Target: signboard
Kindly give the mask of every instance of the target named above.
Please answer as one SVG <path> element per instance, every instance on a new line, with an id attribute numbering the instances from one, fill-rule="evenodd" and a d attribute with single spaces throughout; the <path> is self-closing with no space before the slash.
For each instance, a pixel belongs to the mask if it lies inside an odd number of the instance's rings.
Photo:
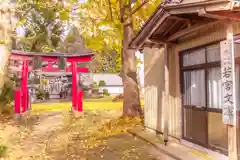
<path id="1" fill-rule="evenodd" d="M 223 40 L 220 44 L 221 54 L 221 89 L 222 111 L 222 116 L 224 124 L 232 125 L 236 125 L 236 102 L 235 83 L 235 72 L 234 53 L 233 39 L 229 39 L 224 41 Z"/>

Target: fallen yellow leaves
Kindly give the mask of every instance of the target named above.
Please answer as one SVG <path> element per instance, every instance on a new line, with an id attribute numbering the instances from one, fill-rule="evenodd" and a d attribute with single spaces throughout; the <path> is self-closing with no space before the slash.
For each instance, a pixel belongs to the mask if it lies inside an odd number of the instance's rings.
<path id="1" fill-rule="evenodd" d="M 142 117 L 128 117 L 125 116 L 114 119 L 102 125 L 98 128 L 97 132 L 93 133 L 92 137 L 93 136 L 95 137 L 102 138 L 112 136 L 119 134 L 126 133 L 127 131 L 128 130 L 135 127 L 139 125 L 142 125 L 143 119 Z"/>
<path id="2" fill-rule="evenodd" d="M 108 121 L 102 119 L 107 119 L 102 117 L 103 115 L 97 112 L 90 111 L 92 112 L 85 112 L 83 117 L 79 118 L 74 118 L 70 116 L 72 115 L 65 115 L 64 117 L 65 130 L 69 130 L 67 132 L 71 133 L 68 138 L 72 146 L 77 143 L 78 148 L 80 148 L 87 151 L 87 150 L 95 148 L 105 143 L 105 140 L 109 137 L 127 133 L 128 130 L 140 125 L 142 125 L 143 121 L 143 117 L 123 117 L 125 116 L 119 117 L 114 119 L 110 118 L 112 120 Z"/>
<path id="3" fill-rule="evenodd" d="M 90 135 L 87 141 L 87 145 L 89 148 L 93 148 L 98 146 L 103 143 L 104 143 L 104 138 L 105 140 L 108 136 L 109 137 L 125 133 L 127 133 L 128 130 L 133 128 L 139 125 L 142 125 L 143 119 L 142 117 L 119 117 L 99 126 L 96 132 L 90 133 Z"/>

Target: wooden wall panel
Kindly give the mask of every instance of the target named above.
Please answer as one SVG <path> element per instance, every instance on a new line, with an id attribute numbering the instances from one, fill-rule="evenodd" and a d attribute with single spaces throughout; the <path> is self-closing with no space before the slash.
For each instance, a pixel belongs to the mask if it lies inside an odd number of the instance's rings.
<path id="1" fill-rule="evenodd" d="M 145 48 L 143 52 L 145 53 L 144 56 L 144 94 L 145 100 L 144 104 L 145 120 L 145 126 L 150 129 L 157 130 L 161 132 L 163 128 L 162 104 L 162 102 L 164 87 L 164 56 L 163 49 L 153 48 Z"/>
<path id="2" fill-rule="evenodd" d="M 182 133 L 181 129 L 182 121 L 181 97 L 180 88 L 180 82 L 179 53 L 182 51 L 193 48 L 208 44 L 214 43 L 222 40 L 225 38 L 226 28 L 224 24 L 219 25 L 219 24 L 210 28 L 206 28 L 199 31 L 195 32 L 191 35 L 186 36 L 181 38 L 181 43 L 172 46 L 168 48 L 169 74 L 169 94 L 167 97 L 164 97 L 165 93 L 164 72 L 164 53 L 163 48 L 144 48 L 144 67 L 145 77 L 144 81 L 145 93 L 145 126 L 163 133 L 163 118 L 164 110 L 162 110 L 163 102 L 165 98 L 169 99 L 169 121 L 168 125 L 169 131 L 170 136 L 177 138 L 182 138 Z M 240 23 L 234 23 L 234 31 L 235 35 L 240 33 Z"/>
<path id="3" fill-rule="evenodd" d="M 148 128 L 153 129 L 159 132 L 163 133 L 163 116 L 164 114 L 163 105 L 165 105 L 164 100 L 168 99 L 169 103 L 167 107 L 168 107 L 168 112 L 169 116 L 168 123 L 169 132 L 170 136 L 177 138 L 181 138 L 181 110 L 180 103 L 179 80 L 179 68 L 175 66 L 179 66 L 177 54 L 169 54 L 168 61 L 169 59 L 169 95 L 165 94 L 164 70 L 164 49 L 158 49 L 144 48 L 144 67 L 145 77 L 144 81 L 145 85 L 145 126 Z M 174 53 L 175 49 L 172 47 L 168 48 L 169 52 Z"/>

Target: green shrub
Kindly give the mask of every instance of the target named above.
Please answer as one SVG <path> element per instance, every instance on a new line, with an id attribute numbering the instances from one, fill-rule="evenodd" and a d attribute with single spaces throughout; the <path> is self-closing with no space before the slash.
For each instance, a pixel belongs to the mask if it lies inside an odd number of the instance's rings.
<path id="1" fill-rule="evenodd" d="M 6 115 L 10 115 L 13 114 L 14 108 L 13 104 L 9 103 L 10 104 L 6 104 L 0 103 L 0 114 Z"/>
<path id="2" fill-rule="evenodd" d="M 106 96 L 110 96 L 110 94 L 107 89 L 103 89 L 103 94 Z"/>
<path id="3" fill-rule="evenodd" d="M 12 103 L 10 102 L 13 101 L 14 97 L 13 85 L 13 81 L 12 81 L 9 79 L 7 79 L 4 84 L 2 90 L 1 88 L 0 98 L 0 102 L 5 105 L 6 104 Z"/>
<path id="4" fill-rule="evenodd" d="M 106 84 L 104 80 L 100 80 L 99 83 L 100 88 L 101 86 L 105 86 Z"/>
<path id="5" fill-rule="evenodd" d="M 43 89 L 39 88 L 37 88 L 36 91 L 36 96 L 38 100 L 43 100 L 45 96 L 45 91 Z"/>
<path id="6" fill-rule="evenodd" d="M 92 89 L 92 94 L 95 94 L 99 92 L 99 89 L 95 88 Z"/>
<path id="7" fill-rule="evenodd" d="M 50 95 L 48 94 L 50 93 L 45 91 L 45 92 L 44 96 L 45 94 L 45 99 L 49 99 Z"/>
<path id="8" fill-rule="evenodd" d="M 97 83 L 97 82 L 94 81 L 92 85 L 93 88 L 98 88 L 99 87 Z"/>
<path id="9" fill-rule="evenodd" d="M 0 145 L 0 158 L 6 157 L 5 156 L 7 152 L 7 147 L 4 145 Z"/>
<path id="10" fill-rule="evenodd" d="M 12 103 L 14 99 L 14 98 L 13 81 L 14 80 L 12 80 L 7 77 L 5 80 L 3 87 L 1 88 L 0 99 L 0 114 L 9 114 L 13 113 L 13 107 Z"/>

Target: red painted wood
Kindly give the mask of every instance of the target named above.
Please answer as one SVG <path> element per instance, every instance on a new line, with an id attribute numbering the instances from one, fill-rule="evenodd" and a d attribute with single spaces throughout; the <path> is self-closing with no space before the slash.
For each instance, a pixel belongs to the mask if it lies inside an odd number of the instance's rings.
<path id="1" fill-rule="evenodd" d="M 22 71 L 22 66 L 18 67 L 14 67 L 10 66 L 9 69 L 13 71 L 20 72 Z M 32 67 L 28 67 L 28 72 L 32 72 L 33 68 L 32 70 Z"/>
<path id="2" fill-rule="evenodd" d="M 41 70 L 44 72 L 59 72 L 62 71 L 58 68 L 49 67 L 45 67 Z"/>
<path id="3" fill-rule="evenodd" d="M 52 60 L 52 57 L 48 57 L 43 61 L 47 61 L 48 63 L 48 65 L 47 66 L 42 68 L 42 71 L 47 72 L 58 72 L 61 70 L 58 68 L 54 68 L 53 66 L 53 62 L 56 62 L 58 60 L 53 58 Z"/>
<path id="4" fill-rule="evenodd" d="M 74 62 L 72 61 L 79 62 L 87 62 L 91 61 L 92 56 L 90 54 L 90 56 L 76 57 L 69 57 L 67 58 L 67 62 Z"/>
<path id="5" fill-rule="evenodd" d="M 54 62 L 58 60 L 58 57 L 42 57 L 42 61 Z"/>
<path id="6" fill-rule="evenodd" d="M 72 62 L 72 66 L 71 64 L 72 68 L 72 105 L 74 110 L 76 111 L 77 110 L 76 106 L 77 108 L 77 66 L 76 62 Z"/>
<path id="7" fill-rule="evenodd" d="M 28 103 L 27 99 L 28 95 L 27 90 L 29 89 L 27 88 L 28 82 L 28 61 L 26 60 L 23 61 L 22 72 L 22 83 L 21 87 L 22 97 L 21 101 L 22 103 L 22 113 L 25 113 L 27 109 Z"/>
<path id="8" fill-rule="evenodd" d="M 83 112 L 83 92 L 81 89 L 78 94 L 78 112 Z"/>
<path id="9" fill-rule="evenodd" d="M 87 68 L 79 68 L 78 66 L 77 71 L 77 73 L 85 73 L 89 72 L 89 69 Z M 66 68 L 66 72 L 72 72 L 72 66 Z"/>
<path id="10" fill-rule="evenodd" d="M 11 55 L 10 54 L 9 59 L 14 60 L 23 60 L 21 61 L 26 60 L 31 60 L 34 58 L 31 56 L 23 56 L 15 55 Z"/>
<path id="11" fill-rule="evenodd" d="M 20 108 L 21 106 L 21 92 L 19 88 L 16 88 L 14 91 L 14 111 L 16 114 L 20 114 L 21 110 Z"/>
<path id="12" fill-rule="evenodd" d="M 28 66 L 28 61 L 33 59 L 34 54 L 27 55 L 27 53 L 25 52 L 19 52 L 18 54 L 14 54 L 14 53 L 10 54 L 9 59 L 14 60 L 23 60 L 23 64 L 20 69 L 20 67 L 10 67 L 10 69 L 14 71 L 18 71 L 22 72 L 22 80 L 21 89 L 15 91 L 15 112 L 17 113 L 21 113 L 21 108 L 23 113 L 27 111 L 28 103 L 28 89 L 27 84 L 28 86 L 28 72 L 32 72 L 33 68 Z M 66 59 L 66 61 L 71 63 L 71 66 L 64 69 L 68 72 L 72 72 L 72 101 L 73 109 L 76 111 L 82 112 L 83 110 L 83 101 L 82 103 L 83 92 L 81 91 L 78 92 L 78 85 L 77 73 L 82 72 L 87 72 L 90 70 L 87 68 L 83 68 L 77 67 L 77 62 L 87 62 L 91 61 L 93 55 L 91 54 L 89 55 L 85 55 L 73 56 L 63 55 Z M 42 54 L 38 55 L 42 57 L 42 61 L 47 61 L 48 63 L 47 67 L 42 68 L 42 71 L 47 72 L 57 72 L 62 71 L 61 69 L 53 67 L 52 63 L 58 61 L 58 58 L 62 55 L 54 55 L 50 56 Z"/>

